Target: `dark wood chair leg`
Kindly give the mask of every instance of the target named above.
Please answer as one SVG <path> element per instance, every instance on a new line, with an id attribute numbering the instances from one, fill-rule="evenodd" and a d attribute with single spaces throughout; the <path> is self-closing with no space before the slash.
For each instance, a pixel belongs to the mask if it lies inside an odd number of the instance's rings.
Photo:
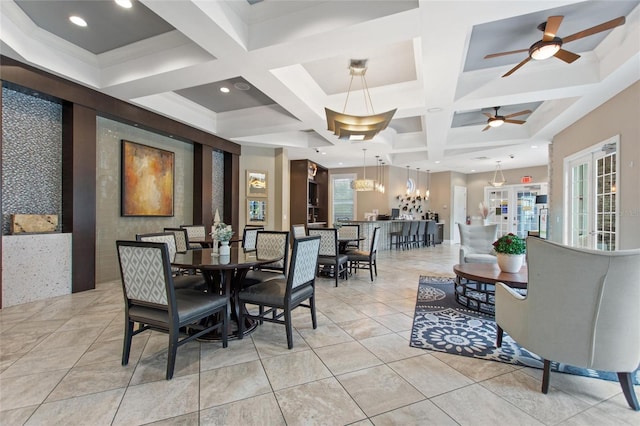
<path id="1" fill-rule="evenodd" d="M 543 376 L 542 385 L 542 393 L 547 395 L 549 387 L 550 371 L 551 361 L 545 359 L 544 362 Z"/>
<path id="2" fill-rule="evenodd" d="M 122 360 L 121 364 L 124 366 L 128 365 L 133 334 L 133 330 L 134 324 L 133 322 L 127 319 L 127 323 L 125 325 L 125 333 L 123 347 L 123 351 Z"/>
<path id="3" fill-rule="evenodd" d="M 633 383 L 632 374 L 623 372 L 618 372 L 617 375 L 623 391 L 625 398 L 631 409 L 636 411 L 640 411 L 640 405 L 636 396 Z"/>
<path id="4" fill-rule="evenodd" d="M 503 329 L 499 326 L 497 326 L 497 332 L 496 343 L 496 347 L 500 348 L 502 344 L 503 334 Z"/>

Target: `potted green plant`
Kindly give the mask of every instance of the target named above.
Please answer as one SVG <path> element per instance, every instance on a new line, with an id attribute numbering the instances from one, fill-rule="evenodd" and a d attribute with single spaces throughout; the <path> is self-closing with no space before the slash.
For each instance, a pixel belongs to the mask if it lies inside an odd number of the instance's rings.
<path id="1" fill-rule="evenodd" d="M 494 250 L 497 254 L 498 267 L 504 272 L 511 273 L 517 273 L 521 268 L 524 261 L 526 250 L 526 241 L 513 233 L 505 234 L 493 243 Z"/>

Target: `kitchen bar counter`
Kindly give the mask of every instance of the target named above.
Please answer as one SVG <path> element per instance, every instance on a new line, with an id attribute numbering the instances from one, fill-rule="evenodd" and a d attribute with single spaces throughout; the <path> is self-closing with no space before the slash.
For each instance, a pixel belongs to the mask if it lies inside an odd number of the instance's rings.
<path id="1" fill-rule="evenodd" d="M 408 220 L 377 220 L 376 221 L 354 220 L 349 221 L 340 221 L 340 224 L 346 225 L 349 224 L 360 225 L 360 235 L 366 239 L 360 243 L 360 250 L 370 250 L 371 239 L 375 227 L 380 227 L 380 236 L 378 242 L 378 250 L 381 251 L 390 249 L 389 240 L 389 233 L 391 232 L 400 231 L 403 223 L 408 222 Z M 439 222 L 435 240 L 436 244 L 442 243 L 442 239 L 444 227 L 444 223 L 440 223 Z"/>

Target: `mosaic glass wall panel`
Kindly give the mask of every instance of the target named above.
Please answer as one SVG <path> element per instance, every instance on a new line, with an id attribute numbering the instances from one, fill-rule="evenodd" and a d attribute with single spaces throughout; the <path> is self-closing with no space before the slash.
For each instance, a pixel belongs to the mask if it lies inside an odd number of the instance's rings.
<path id="1" fill-rule="evenodd" d="M 15 213 L 30 214 L 57 214 L 59 218 L 58 223 L 62 222 L 62 105 L 2 87 L 2 180 L 2 233 L 8 235 L 10 228 L 10 215 Z"/>
<path id="2" fill-rule="evenodd" d="M 212 155 L 212 217 L 214 216 L 216 209 L 218 209 L 221 220 L 224 220 L 223 214 L 224 210 L 224 153 L 220 152 L 214 151 Z"/>

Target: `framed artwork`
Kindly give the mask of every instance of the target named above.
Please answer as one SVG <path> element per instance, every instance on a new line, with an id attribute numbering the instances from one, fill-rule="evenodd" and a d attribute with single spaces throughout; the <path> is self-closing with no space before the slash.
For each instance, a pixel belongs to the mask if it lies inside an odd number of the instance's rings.
<path id="1" fill-rule="evenodd" d="M 121 216 L 160 216 L 165 217 L 174 216 L 174 153 L 172 152 L 128 141 L 122 139 L 121 152 L 122 156 L 121 167 Z"/>
<path id="2" fill-rule="evenodd" d="M 247 184 L 246 197 L 267 197 L 267 171 L 248 171 L 246 180 Z"/>
<path id="3" fill-rule="evenodd" d="M 248 198 L 247 203 L 247 216 L 246 225 L 265 225 L 267 220 L 267 201 L 263 199 L 256 199 Z"/>

